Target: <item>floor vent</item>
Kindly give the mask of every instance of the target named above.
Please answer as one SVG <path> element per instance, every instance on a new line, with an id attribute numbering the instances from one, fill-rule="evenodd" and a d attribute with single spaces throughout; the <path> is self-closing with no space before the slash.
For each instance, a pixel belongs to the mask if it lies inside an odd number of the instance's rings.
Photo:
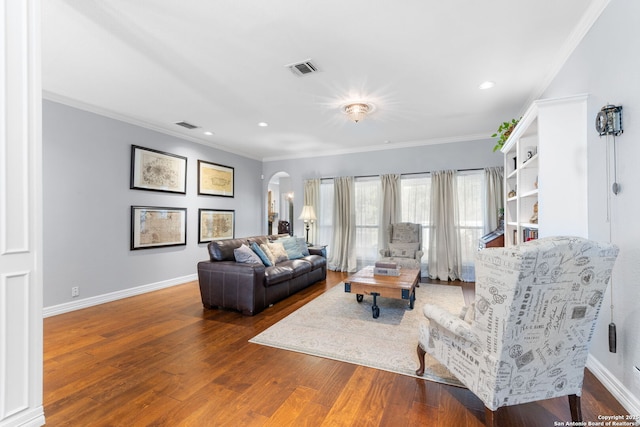
<path id="1" fill-rule="evenodd" d="M 292 72 L 298 76 L 303 76 L 317 72 L 319 71 L 316 65 L 312 63 L 310 59 L 300 62 L 286 65 Z"/>
<path id="2" fill-rule="evenodd" d="M 184 121 L 180 121 L 175 123 L 176 125 L 181 126 L 188 129 L 195 129 L 200 127 Z"/>

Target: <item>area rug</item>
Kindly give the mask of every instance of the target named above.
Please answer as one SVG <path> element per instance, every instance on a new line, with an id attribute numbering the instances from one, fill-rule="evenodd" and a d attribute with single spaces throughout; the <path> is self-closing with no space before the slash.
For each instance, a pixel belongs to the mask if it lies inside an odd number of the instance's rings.
<path id="1" fill-rule="evenodd" d="M 376 320 L 372 316 L 372 297 L 366 295 L 363 302 L 357 303 L 355 294 L 344 293 L 344 284 L 340 283 L 326 292 L 253 338 L 250 342 L 355 364 L 452 385 L 461 386 L 460 382 L 443 366 L 427 354 L 424 377 L 414 375 L 419 363 L 416 351 L 418 340 L 418 323 L 426 320 L 422 312 L 422 306 L 426 303 L 438 304 L 456 315 L 464 304 L 464 298 L 460 286 L 430 284 L 422 283 L 416 290 L 415 309 L 407 309 L 407 301 L 379 297 L 376 302 L 380 308 L 380 315 Z"/>

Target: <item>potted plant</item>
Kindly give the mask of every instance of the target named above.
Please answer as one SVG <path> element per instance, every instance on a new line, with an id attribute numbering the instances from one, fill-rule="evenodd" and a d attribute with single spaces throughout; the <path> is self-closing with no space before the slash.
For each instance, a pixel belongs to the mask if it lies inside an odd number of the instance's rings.
<path id="1" fill-rule="evenodd" d="M 499 127 L 496 133 L 495 133 L 490 137 L 499 137 L 497 142 L 493 149 L 493 153 L 494 152 L 501 149 L 506 141 L 508 139 L 516 125 L 517 125 L 520 119 L 512 119 L 511 121 L 503 122 Z"/>

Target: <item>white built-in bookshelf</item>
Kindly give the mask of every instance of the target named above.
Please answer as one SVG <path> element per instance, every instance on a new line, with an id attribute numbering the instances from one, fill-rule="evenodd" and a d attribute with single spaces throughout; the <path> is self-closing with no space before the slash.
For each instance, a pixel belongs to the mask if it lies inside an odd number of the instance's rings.
<path id="1" fill-rule="evenodd" d="M 504 214 L 505 246 L 510 246 L 540 237 L 554 235 L 578 235 L 586 237 L 588 229 L 587 200 L 587 95 L 535 101 L 525 113 L 501 150 L 504 155 L 504 177 L 505 209 Z"/>

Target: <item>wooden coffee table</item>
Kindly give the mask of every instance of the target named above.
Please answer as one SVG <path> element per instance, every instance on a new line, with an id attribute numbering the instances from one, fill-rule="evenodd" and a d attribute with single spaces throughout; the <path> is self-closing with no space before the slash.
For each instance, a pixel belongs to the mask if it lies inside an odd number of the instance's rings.
<path id="1" fill-rule="evenodd" d="M 357 302 L 362 302 L 364 295 L 369 295 L 373 296 L 373 303 L 372 310 L 373 318 L 378 318 L 380 311 L 376 301 L 378 296 L 397 299 L 405 299 L 409 300 L 409 308 L 413 310 L 415 299 L 415 288 L 419 281 L 420 275 L 420 270 L 416 269 L 407 269 L 401 268 L 399 276 L 373 275 L 374 270 L 373 266 L 368 266 L 345 279 L 345 292 L 350 293 L 355 293 Z"/>

